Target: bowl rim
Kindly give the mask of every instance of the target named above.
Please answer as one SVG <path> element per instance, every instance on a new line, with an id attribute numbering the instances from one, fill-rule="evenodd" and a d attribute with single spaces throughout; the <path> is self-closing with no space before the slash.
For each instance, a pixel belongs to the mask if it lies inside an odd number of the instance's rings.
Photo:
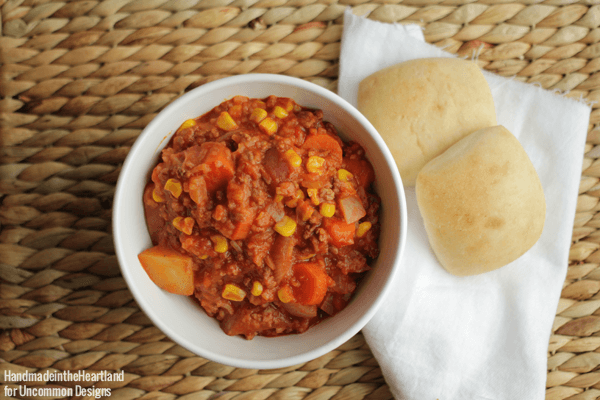
<path id="1" fill-rule="evenodd" d="M 401 178 L 392 155 L 384 141 L 372 124 L 350 103 L 335 93 L 314 83 L 299 78 L 275 74 L 252 73 L 221 78 L 198 87 L 182 95 L 158 113 L 142 131 L 136 139 L 123 163 L 116 185 L 113 201 L 112 232 L 115 251 L 121 272 L 140 309 L 149 317 L 153 324 L 175 342 L 193 353 L 212 361 L 238 368 L 265 369 L 282 368 L 308 362 L 333 350 L 357 334 L 368 322 L 379 308 L 390 289 L 395 277 L 399 272 L 406 243 L 407 229 L 407 207 L 405 193 Z M 312 349 L 308 352 L 274 360 L 243 361 L 205 349 L 198 349 L 179 336 L 176 330 L 165 324 L 149 305 L 145 303 L 143 294 L 136 285 L 126 266 L 123 254 L 125 250 L 119 228 L 122 217 L 119 205 L 126 193 L 125 179 L 120 179 L 135 168 L 135 156 L 142 144 L 143 138 L 162 124 L 171 112 L 192 98 L 199 97 L 204 92 L 210 92 L 236 84 L 241 85 L 250 82 L 254 83 L 291 85 L 314 93 L 350 113 L 369 133 L 379 149 L 386 162 L 390 167 L 399 201 L 399 211 L 400 225 L 398 243 L 391 260 L 393 264 L 388 278 L 378 292 L 370 307 L 357 320 L 351 327 L 320 346 Z M 169 138 L 176 132 L 170 132 L 165 138 Z"/>

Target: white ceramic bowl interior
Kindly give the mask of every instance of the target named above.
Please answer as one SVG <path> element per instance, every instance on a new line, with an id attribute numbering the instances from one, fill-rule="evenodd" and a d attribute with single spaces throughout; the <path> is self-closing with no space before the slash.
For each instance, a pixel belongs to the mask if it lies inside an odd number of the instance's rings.
<path id="1" fill-rule="evenodd" d="M 303 80 L 280 75 L 250 74 L 221 79 L 201 86 L 180 97 L 156 116 L 141 134 L 131 149 L 120 174 L 114 199 L 113 220 L 113 234 L 116 252 L 123 275 L 138 304 L 159 329 L 183 347 L 207 359 L 239 368 L 266 369 L 281 368 L 310 361 L 336 348 L 354 336 L 371 318 L 388 290 L 390 281 L 397 270 L 405 243 L 407 223 L 405 198 L 400 176 L 389 151 L 381 138 L 366 118 L 342 98 L 319 86 Z M 208 317 L 201 307 L 190 298 L 168 293 L 157 287 L 148 277 L 138 261 L 137 254 L 152 246 L 143 214 L 142 194 L 152 169 L 158 161 L 160 152 L 183 121 L 204 114 L 225 100 L 237 95 L 260 98 L 272 95 L 292 98 L 302 106 L 323 109 L 325 120 L 334 124 L 343 140 L 357 140 L 363 147 L 376 173 L 376 190 L 382 200 L 381 215 L 380 254 L 371 271 L 362 282 L 350 304 L 337 315 L 322 322 L 303 333 L 272 338 L 256 337 L 252 340 L 227 336 L 221 329 L 217 320 Z"/>

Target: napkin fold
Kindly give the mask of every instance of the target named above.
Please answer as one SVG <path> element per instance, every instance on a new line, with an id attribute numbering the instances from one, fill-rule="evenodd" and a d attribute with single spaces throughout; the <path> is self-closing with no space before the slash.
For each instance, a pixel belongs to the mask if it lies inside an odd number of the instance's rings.
<path id="1" fill-rule="evenodd" d="M 585 142 L 591 109 L 588 105 L 545 90 L 537 86 L 484 72 L 495 102 L 498 123 L 512 132 L 522 144 L 536 169 L 542 183 L 547 204 L 545 226 L 540 240 L 523 257 L 500 269 L 472 277 L 456 277 L 446 272 L 437 261 L 430 247 L 416 200 L 414 188 L 406 188 L 408 212 L 408 234 L 405 252 L 391 291 L 376 314 L 362 331 L 381 368 L 392 393 L 397 399 L 418 400 L 491 400 L 544 400 L 547 369 L 547 353 L 552 325 L 566 273 Z M 378 70 L 409 59 L 454 56 L 424 41 L 420 27 L 413 25 L 387 24 L 356 16 L 348 8 L 344 16 L 338 93 L 355 106 L 359 81 Z"/>

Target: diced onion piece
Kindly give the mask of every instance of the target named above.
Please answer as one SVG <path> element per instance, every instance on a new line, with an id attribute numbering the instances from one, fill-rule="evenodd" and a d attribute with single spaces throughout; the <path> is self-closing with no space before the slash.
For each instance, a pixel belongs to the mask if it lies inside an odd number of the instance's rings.
<path id="1" fill-rule="evenodd" d="M 300 189 L 298 189 L 295 193 L 293 197 L 284 204 L 290 208 L 294 208 L 298 206 L 299 201 L 303 200 L 304 198 L 304 192 Z"/>
<path id="2" fill-rule="evenodd" d="M 360 200 L 357 196 L 349 196 L 344 198 L 339 201 L 340 207 L 341 212 L 344 217 L 346 223 L 352 224 L 364 217 L 367 214 Z"/>
<path id="3" fill-rule="evenodd" d="M 273 114 L 277 117 L 281 119 L 282 119 L 288 116 L 288 112 L 283 108 L 279 106 L 275 106 L 273 110 Z"/>
<path id="4" fill-rule="evenodd" d="M 181 130 L 189 128 L 196 125 L 196 121 L 193 119 L 188 119 L 181 125 L 179 129 Z"/>
<path id="5" fill-rule="evenodd" d="M 180 182 L 178 180 L 174 179 L 168 179 L 166 183 L 165 184 L 164 189 L 169 192 L 176 198 L 177 198 L 181 195 L 182 191 L 182 186 Z"/>
<path id="6" fill-rule="evenodd" d="M 155 202 L 160 203 L 165 201 L 165 200 L 158 192 L 157 194 L 156 188 L 155 188 L 152 193 L 152 197 Z"/>
<path id="7" fill-rule="evenodd" d="M 301 157 L 292 149 L 288 149 L 284 154 L 289 164 L 293 167 L 297 167 L 301 166 L 302 162 L 302 161 Z"/>
<path id="8" fill-rule="evenodd" d="M 316 255 L 315 253 L 311 253 L 309 254 L 301 255 L 297 258 L 300 260 L 305 261 L 310 259 Z"/>
<path id="9" fill-rule="evenodd" d="M 263 132 L 269 135 L 272 135 L 276 133 L 278 129 L 278 126 L 276 122 L 271 118 L 267 117 L 260 122 L 259 127 Z"/>
<path id="10" fill-rule="evenodd" d="M 325 217 L 332 217 L 335 213 L 336 209 L 335 204 L 323 203 L 322 203 L 319 210 L 321 215 Z"/>
<path id="11" fill-rule="evenodd" d="M 249 119 L 257 123 L 261 122 L 267 116 L 267 112 L 265 109 L 261 108 L 255 108 L 252 112 Z"/>
<path id="12" fill-rule="evenodd" d="M 356 236 L 358 237 L 362 237 L 363 236 L 371 229 L 372 225 L 369 221 L 360 223 L 356 232 Z"/>
<path id="13" fill-rule="evenodd" d="M 295 231 L 296 229 L 297 223 L 291 218 L 287 216 L 284 216 L 280 221 L 275 224 L 274 229 L 277 232 L 281 235 L 287 237 L 291 236 Z"/>
<path id="14" fill-rule="evenodd" d="M 321 157 L 317 156 L 312 156 L 308 158 L 306 165 L 308 172 L 313 173 L 320 174 L 324 173 L 322 169 L 325 162 L 325 161 L 326 160 Z"/>
<path id="15" fill-rule="evenodd" d="M 278 222 L 285 216 L 285 212 L 284 209 L 281 205 L 281 203 L 271 203 L 267 208 L 266 210 L 269 215 L 276 221 L 274 222 Z"/>
<path id="16" fill-rule="evenodd" d="M 233 284 L 226 284 L 224 288 L 222 293 L 222 297 L 228 300 L 235 301 L 241 301 L 245 298 L 246 294 L 244 290 Z"/>
<path id="17" fill-rule="evenodd" d="M 289 313 L 294 316 L 302 318 L 313 318 L 317 316 L 318 309 L 316 305 L 307 305 L 295 303 L 284 303 L 283 308 Z"/>
<path id="18" fill-rule="evenodd" d="M 289 99 L 288 99 L 286 103 L 285 109 L 288 113 L 292 111 L 294 108 L 294 104 L 293 100 Z"/>
<path id="19" fill-rule="evenodd" d="M 188 235 L 191 235 L 195 222 L 194 218 L 190 217 L 176 217 L 172 222 L 175 228 L 184 233 Z"/>
<path id="20" fill-rule="evenodd" d="M 237 118 L 241 117 L 242 111 L 242 106 L 239 104 L 237 104 L 229 108 L 228 112 L 232 117 L 236 117 Z"/>
<path id="21" fill-rule="evenodd" d="M 353 178 L 353 174 L 348 171 L 344 169 L 340 169 L 337 171 L 338 177 L 341 181 L 348 182 Z"/>
<path id="22" fill-rule="evenodd" d="M 312 204 L 316 206 L 320 204 L 320 202 L 318 196 L 318 189 L 314 188 L 308 188 L 307 191 L 308 195 L 311 200 Z"/>
<path id="23" fill-rule="evenodd" d="M 222 129 L 226 131 L 231 131 L 238 128 L 238 126 L 229 113 L 225 111 L 223 111 L 219 116 L 217 119 L 217 126 Z"/>
<path id="24" fill-rule="evenodd" d="M 257 297 L 261 295 L 263 291 L 263 285 L 258 281 L 254 281 L 253 284 L 252 289 L 251 291 L 252 295 L 257 296 Z"/>
<path id="25" fill-rule="evenodd" d="M 213 242 L 214 246 L 213 245 L 214 249 L 217 253 L 225 253 L 228 249 L 228 243 L 226 238 L 220 235 L 214 235 L 210 237 Z"/>
<path id="26" fill-rule="evenodd" d="M 278 299 L 284 303 L 288 303 L 294 300 L 292 289 L 288 286 L 287 285 L 278 290 Z"/>

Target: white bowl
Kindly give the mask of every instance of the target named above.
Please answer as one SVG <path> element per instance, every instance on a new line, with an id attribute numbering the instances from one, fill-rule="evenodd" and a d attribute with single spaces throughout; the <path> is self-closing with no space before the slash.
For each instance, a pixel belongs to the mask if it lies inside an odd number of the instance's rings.
<path id="1" fill-rule="evenodd" d="M 261 369 L 282 368 L 307 362 L 329 352 L 344 343 L 361 330 L 373 315 L 390 287 L 393 275 L 397 273 L 406 238 L 407 222 L 405 197 L 402 182 L 392 156 L 381 137 L 365 117 L 346 101 L 330 91 L 306 81 L 281 75 L 251 74 L 221 79 L 199 87 L 180 97 L 158 114 L 140 135 L 127 156 L 118 179 L 113 208 L 113 235 L 117 257 L 124 277 L 136 301 L 153 323 L 175 342 L 198 355 L 216 362 L 240 368 Z M 325 120 L 335 124 L 343 141 L 354 140 L 361 144 L 374 168 L 376 178 L 375 189 L 381 199 L 380 221 L 381 231 L 379 242 L 380 254 L 347 307 L 336 315 L 321 322 L 304 333 L 270 338 L 257 336 L 252 340 L 226 335 L 221 329 L 217 320 L 209 317 L 198 304 L 188 297 L 171 294 L 162 290 L 151 281 L 138 261 L 137 254 L 152 246 L 144 218 L 142 195 L 152 169 L 159 158 L 160 152 L 183 121 L 203 114 L 235 95 L 262 98 L 272 95 L 292 98 L 302 106 L 323 109 Z"/>

